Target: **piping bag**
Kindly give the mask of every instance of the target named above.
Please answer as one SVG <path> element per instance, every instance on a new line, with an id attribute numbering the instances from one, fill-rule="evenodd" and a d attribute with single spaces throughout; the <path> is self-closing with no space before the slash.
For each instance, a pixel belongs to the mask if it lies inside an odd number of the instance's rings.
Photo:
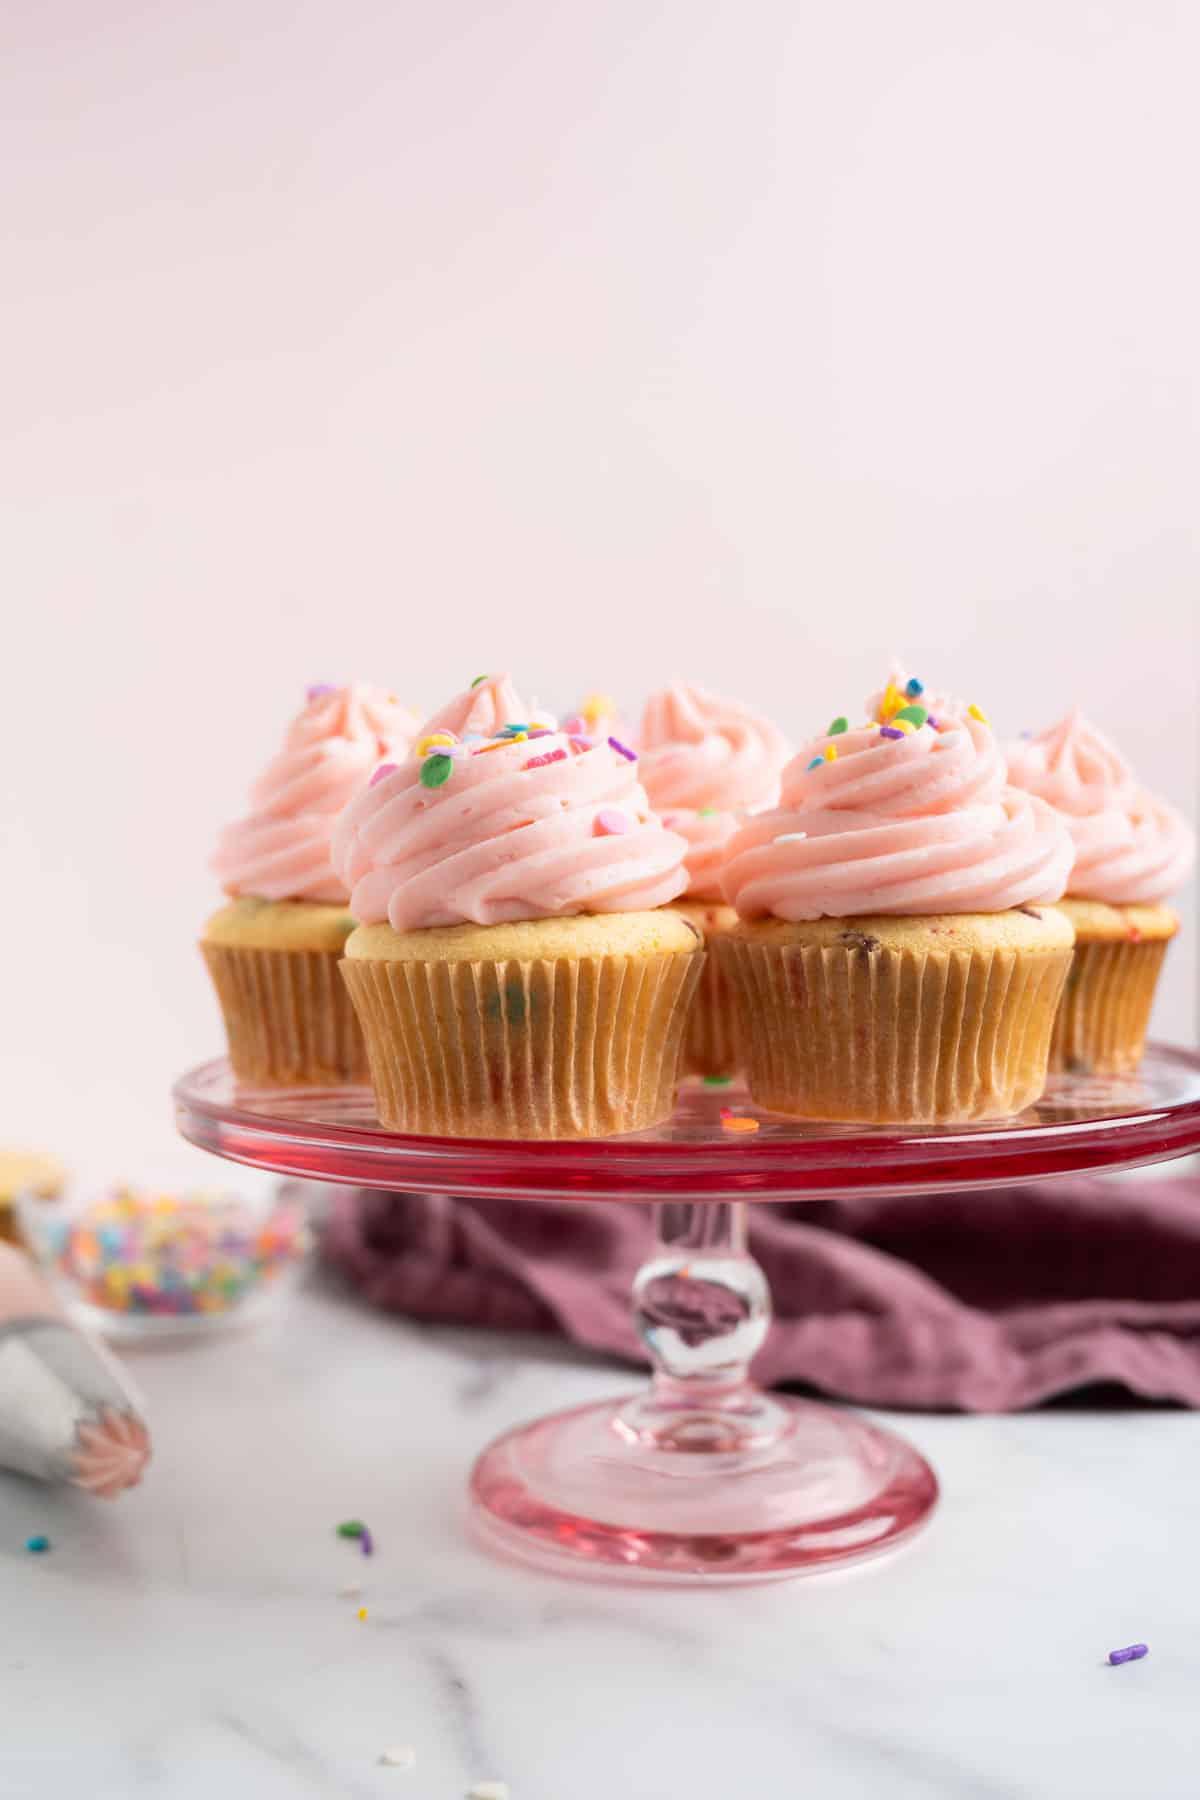
<path id="1" fill-rule="evenodd" d="M 131 1388 L 116 1362 L 102 1348 L 68 1323 L 48 1285 L 25 1255 L 0 1241 L 0 1465 L 46 1481 L 69 1483 L 100 1498 L 112 1499 L 139 1481 L 151 1454 L 150 1436 Z"/>

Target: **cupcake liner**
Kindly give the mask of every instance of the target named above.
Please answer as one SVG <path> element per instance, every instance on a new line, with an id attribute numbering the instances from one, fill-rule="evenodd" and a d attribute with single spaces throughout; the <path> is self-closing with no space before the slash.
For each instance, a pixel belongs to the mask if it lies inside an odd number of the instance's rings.
<path id="1" fill-rule="evenodd" d="M 697 953 L 469 962 L 345 959 L 341 970 L 363 1027 L 380 1122 L 396 1132 L 461 1137 L 548 1139 L 602 1136 L 644 1129 L 668 1117 L 673 1107 L 686 1013 L 704 956 Z"/>
<path id="2" fill-rule="evenodd" d="M 232 1066 L 237 1080 L 256 1086 L 323 1086 L 367 1083 L 368 1071 L 361 1029 L 338 971 L 340 952 L 260 949 L 202 942 L 201 946 L 223 1014 Z"/>
<path id="3" fill-rule="evenodd" d="M 711 933 L 706 938 L 708 953 L 688 1011 L 683 1052 L 683 1073 L 710 1077 L 732 1076 L 741 1066 L 737 1032 L 736 1001 L 725 966 L 712 947 L 713 937 Z"/>
<path id="4" fill-rule="evenodd" d="M 737 996 L 748 1085 L 755 1102 L 771 1110 L 813 1119 L 878 1123 L 943 1123 L 1012 1115 L 1036 1100 L 1044 1089 L 1052 1026 L 1072 950 L 1023 953 L 1003 949 L 932 954 L 910 949 L 764 944 L 727 936 L 718 946 Z"/>
<path id="5" fill-rule="evenodd" d="M 1169 939 L 1135 942 L 1078 940 L 1056 1019 L 1050 1049 L 1050 1068 L 1055 1072 L 1122 1076 L 1135 1069 L 1142 1055 L 1153 1001 Z"/>

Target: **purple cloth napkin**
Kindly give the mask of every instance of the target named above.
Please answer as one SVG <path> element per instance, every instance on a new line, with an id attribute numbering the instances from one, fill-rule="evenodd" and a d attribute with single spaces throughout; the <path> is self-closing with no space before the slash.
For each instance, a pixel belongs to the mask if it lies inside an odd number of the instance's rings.
<path id="1" fill-rule="evenodd" d="M 981 1193 L 753 1207 L 749 1241 L 772 1287 L 777 1318 L 754 1372 L 765 1383 L 798 1382 L 864 1403 L 988 1411 L 1017 1409 L 1096 1383 L 1116 1383 L 1144 1398 L 1200 1406 L 1200 1176 L 1162 1179 L 1079 1178 Z M 326 1253 L 375 1304 L 422 1319 L 554 1332 L 629 1360 L 643 1360 L 628 1315 L 631 1281 L 652 1243 L 647 1208 L 597 1203 L 479 1201 L 339 1188 L 324 1239 Z"/>

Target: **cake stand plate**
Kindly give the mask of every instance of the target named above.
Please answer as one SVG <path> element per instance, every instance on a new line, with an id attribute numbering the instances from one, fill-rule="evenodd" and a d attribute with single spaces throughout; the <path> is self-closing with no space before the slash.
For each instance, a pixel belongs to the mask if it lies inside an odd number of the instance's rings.
<path id="1" fill-rule="evenodd" d="M 650 1388 L 639 1394 L 550 1416 L 508 1432 L 483 1452 L 470 1477 L 475 1530 L 494 1548 L 574 1574 L 712 1583 L 769 1579 L 838 1565 L 895 1547 L 925 1523 L 937 1501 L 937 1478 L 911 1445 L 857 1413 L 760 1391 L 749 1381 L 749 1366 L 769 1328 L 770 1300 L 764 1276 L 745 1248 L 745 1202 L 974 1188 L 1153 1163 L 1200 1150 L 1200 1054 L 1152 1045 L 1136 1075 L 1119 1081 L 1059 1077 L 1038 1105 L 1015 1119 L 956 1127 L 862 1128 L 788 1120 L 756 1110 L 740 1087 L 685 1083 L 673 1119 L 655 1130 L 619 1139 L 539 1142 L 401 1137 L 381 1130 L 368 1089 L 256 1091 L 239 1088 L 223 1059 L 193 1069 L 173 1089 L 179 1128 L 188 1140 L 225 1158 L 288 1175 L 389 1189 L 488 1197 L 635 1201 L 654 1204 L 658 1241 L 634 1286 L 634 1321 L 655 1372 Z"/>

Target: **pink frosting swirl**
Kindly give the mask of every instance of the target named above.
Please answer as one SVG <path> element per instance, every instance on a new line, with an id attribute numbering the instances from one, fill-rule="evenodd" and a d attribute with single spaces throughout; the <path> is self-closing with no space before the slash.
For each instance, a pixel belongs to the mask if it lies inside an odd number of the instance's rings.
<path id="1" fill-rule="evenodd" d="M 549 730 L 525 740 L 454 746 L 449 777 L 438 787 L 421 782 L 422 760 L 415 755 L 355 798 L 337 825 L 333 849 L 334 864 L 351 895 L 351 911 L 362 924 L 386 921 L 399 931 L 470 922 L 485 924 L 577 914 L 654 908 L 678 896 L 686 885 L 684 840 L 666 829 L 651 810 L 633 762 L 605 741 L 590 746 L 562 731 Z M 465 694 L 435 717 L 444 720 L 473 718 Z M 512 696 L 511 687 L 497 686 L 496 695 Z M 523 707 L 514 723 L 529 722 Z M 457 724 L 437 727 L 457 734 Z"/>
<path id="2" fill-rule="evenodd" d="M 667 826 L 687 839 L 688 896 L 702 900 L 720 900 L 723 851 L 737 827 L 740 813 L 774 805 L 779 796 L 781 772 L 790 754 L 790 746 L 772 722 L 738 703 L 717 698 L 699 687 L 676 681 L 651 697 L 645 709 L 640 738 L 642 781 L 652 804 Z"/>
<path id="3" fill-rule="evenodd" d="M 343 904 L 349 896 L 333 869 L 330 852 L 335 819 L 380 763 L 406 756 L 418 727 L 416 717 L 384 690 L 360 684 L 337 688 L 322 685 L 310 690 L 306 706 L 289 727 L 283 747 L 250 791 L 250 814 L 223 829 L 211 864 L 225 890 L 231 894 Z"/>
<path id="4" fill-rule="evenodd" d="M 870 914 L 911 915 L 999 911 L 1062 897 L 1071 860 L 1070 838 L 1046 803 L 1006 786 L 1004 762 L 988 725 L 980 718 L 951 716 L 940 732 L 926 724 L 908 734 L 889 739 L 873 726 L 819 738 L 800 752 L 784 771 L 782 806 L 750 820 L 730 841 L 724 873 L 724 893 L 745 919 L 772 915 L 791 921 Z M 832 744 L 837 760 L 809 767 Z"/>
<path id="5" fill-rule="evenodd" d="M 1074 844 L 1074 862 L 1068 882 L 1069 895 L 1114 904 L 1156 904 L 1166 899 L 1185 881 L 1194 861 L 1195 836 L 1176 809 L 1141 789 L 1118 749 L 1075 708 L 1049 730 L 1009 748 L 1009 779 L 1014 785 L 1047 801 L 1064 820 Z"/>

